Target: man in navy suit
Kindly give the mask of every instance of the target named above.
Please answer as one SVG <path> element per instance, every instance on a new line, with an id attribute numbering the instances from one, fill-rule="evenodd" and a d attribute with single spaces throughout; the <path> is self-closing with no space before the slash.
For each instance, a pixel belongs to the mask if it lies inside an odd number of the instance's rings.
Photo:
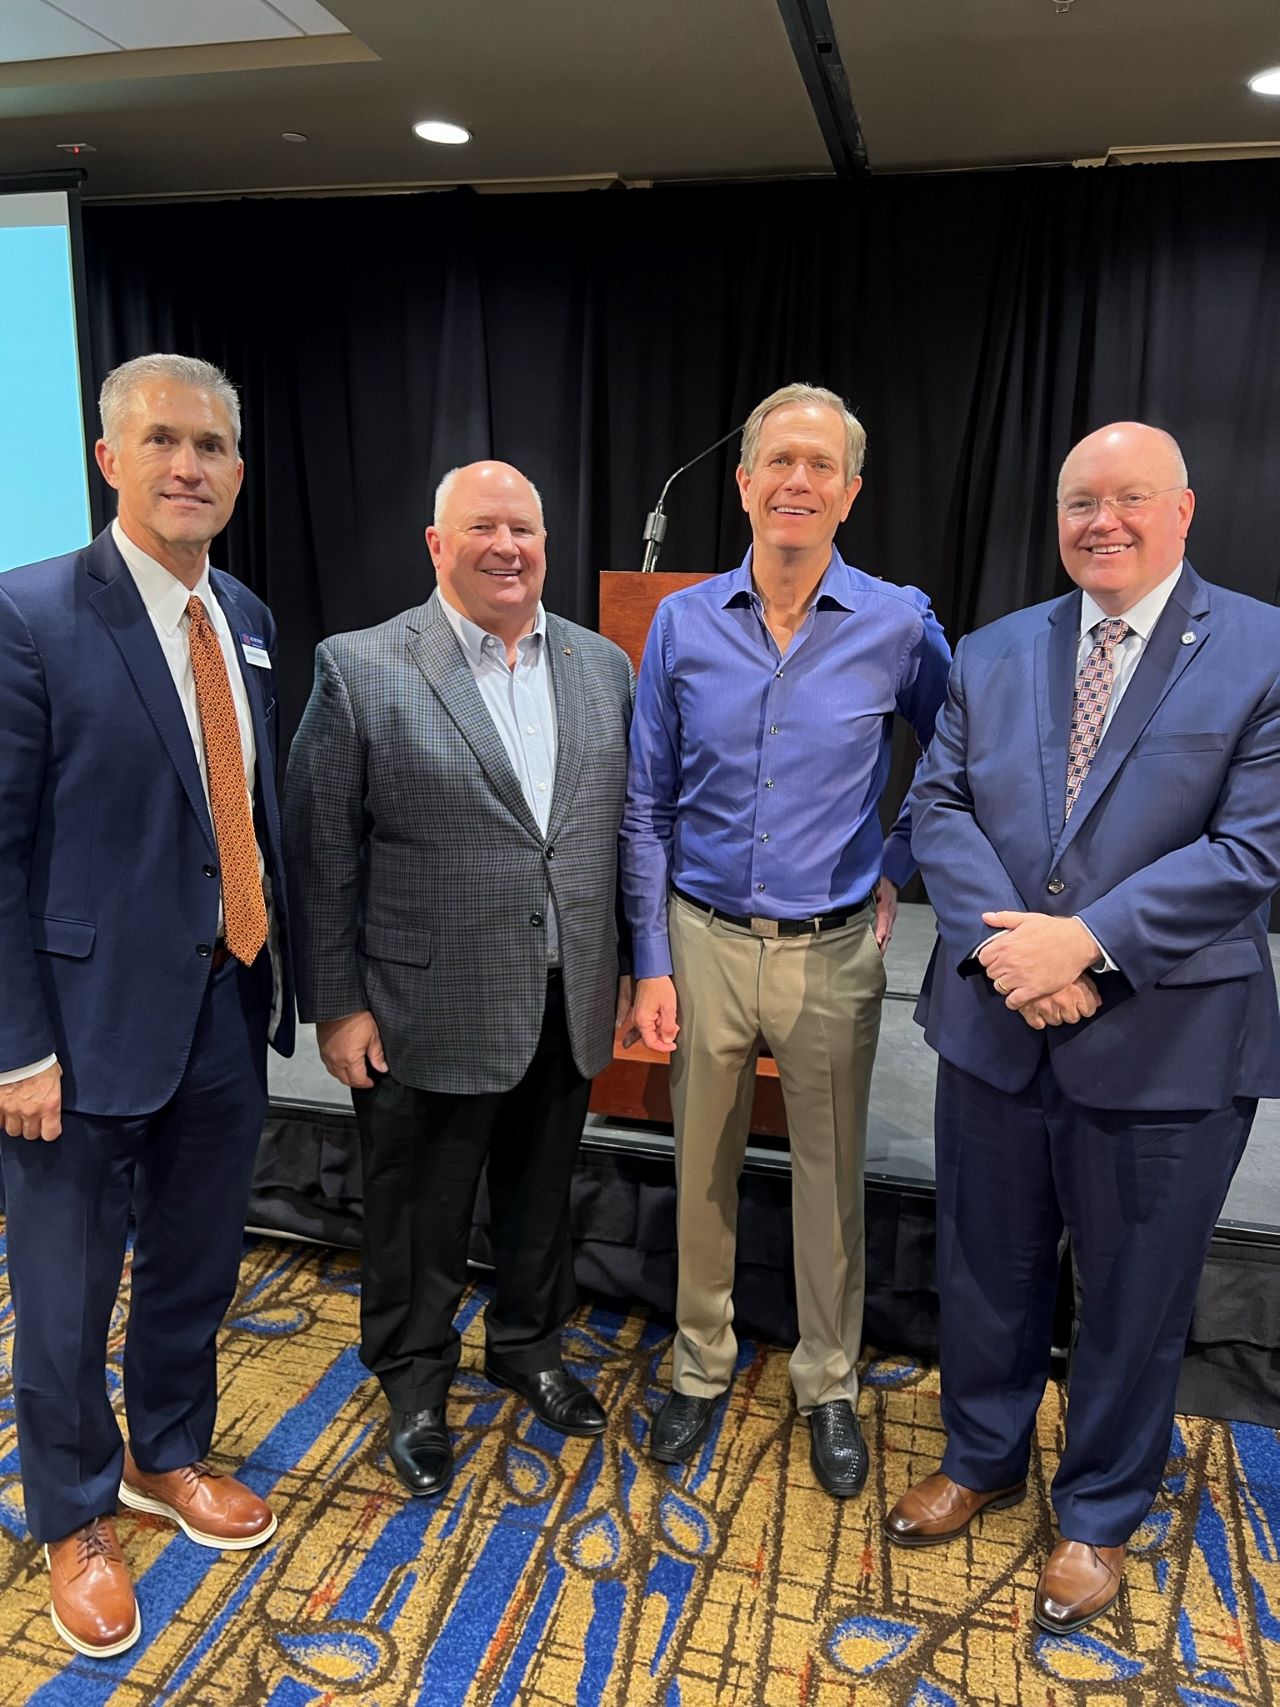
<path id="1" fill-rule="evenodd" d="M 14 1388 L 27 1523 L 50 1561 L 53 1623 L 73 1649 L 105 1657 L 137 1641 L 141 1618 L 112 1521 L 118 1502 L 173 1519 L 192 1540 L 220 1549 L 254 1547 L 275 1530 L 276 1517 L 249 1488 L 207 1466 L 218 1396 L 214 1337 L 236 1286 L 247 1196 L 266 1104 L 265 1045 L 290 1052 L 293 1032 L 275 771 L 274 626 L 269 611 L 245 586 L 208 566 L 208 545 L 229 520 L 242 477 L 237 394 L 216 367 L 185 357 L 154 354 L 123 364 L 104 382 L 98 467 L 119 496 L 118 519 L 85 549 L 0 576 L 0 961 L 6 978 L 0 1025 L 0 1147 L 7 1201 L 9 1279 L 15 1308 Z M 130 1449 L 125 1451 L 106 1390 L 103 1364 L 132 1210 L 136 1227 L 124 1378 Z"/>
<path id="2" fill-rule="evenodd" d="M 949 1440 L 940 1470 L 906 1492 L 885 1520 L 890 1539 L 906 1546 L 944 1542 L 962 1533 L 982 1509 L 1020 1501 L 1048 1362 L 1060 1233 L 1069 1232 L 1079 1283 L 1079 1315 L 1065 1445 L 1052 1491 L 1061 1537 L 1040 1574 L 1034 1617 L 1049 1630 L 1072 1631 L 1109 1607 L 1120 1588 L 1126 1545 L 1156 1496 L 1168 1450 L 1179 1369 L 1205 1253 L 1261 1097 L 1280 1094 L 1280 1021 L 1266 935 L 1267 902 L 1280 881 L 1280 612 L 1200 579 L 1183 554 L 1195 502 L 1176 442 L 1151 426 L 1122 422 L 1089 435 L 1066 458 L 1057 492 L 1061 558 L 1078 591 L 997 622 L 961 641 L 946 703 L 911 796 L 913 844 L 937 914 L 939 935 L 918 1012 L 939 1059 L 936 1125 L 942 1412 Z"/>

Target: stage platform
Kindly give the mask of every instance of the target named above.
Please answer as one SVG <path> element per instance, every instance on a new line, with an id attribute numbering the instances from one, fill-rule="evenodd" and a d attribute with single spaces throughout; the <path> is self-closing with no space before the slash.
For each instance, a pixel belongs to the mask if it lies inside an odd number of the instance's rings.
<path id="1" fill-rule="evenodd" d="M 903 905 L 887 957 L 888 989 L 873 1081 L 868 1139 L 868 1342 L 928 1357 L 936 1352 L 936 1302 L 932 1263 L 934 1177 L 931 1111 L 937 1061 L 911 1016 L 935 936 L 930 907 Z M 1206 1267 L 1179 1403 L 1185 1412 L 1280 1425 L 1280 1101 L 1261 1104 L 1248 1147 L 1229 1194 Z M 671 1311 L 675 1278 L 672 1141 L 669 1127 L 623 1124 L 593 1114 L 588 1121 L 573 1195 L 579 1282 L 609 1298 Z M 271 1113 L 259 1161 L 250 1221 L 263 1229 L 350 1246 L 358 1245 L 361 1209 L 358 1150 L 348 1094 L 322 1070 L 311 1027 L 301 1027 L 298 1052 L 291 1062 L 270 1057 Z M 741 1322 L 778 1344 L 795 1337 L 786 1141 L 757 1140 L 749 1148 L 742 1189 L 736 1305 Z M 488 1256 L 484 1201 L 478 1206 L 473 1255 L 482 1264 Z M 1280 978 L 1280 936 L 1271 936 L 1272 958 Z M 1069 1303 L 1064 1298 L 1063 1346 L 1069 1335 Z"/>
<path id="2" fill-rule="evenodd" d="M 934 1180 L 932 1114 L 936 1061 L 912 1015 L 935 936 L 932 908 L 924 905 L 903 905 L 886 958 L 888 986 L 872 1089 L 867 1158 L 868 1172 L 884 1180 L 932 1189 Z M 1280 1234 L 1280 1100 L 1261 1103 L 1250 1142 L 1231 1188 L 1220 1224 L 1226 1228 Z M 351 1113 L 348 1093 L 325 1073 L 316 1051 L 313 1027 L 303 1026 L 296 1055 L 290 1062 L 270 1056 L 269 1079 L 272 1102 Z M 587 1130 L 622 1139 L 628 1129 L 591 1115 Z M 636 1140 L 650 1147 L 663 1135 L 648 1129 L 635 1133 Z M 1280 935 L 1271 936 L 1272 960 L 1280 981 Z M 752 1149 L 755 1161 L 768 1159 L 771 1151 Z"/>

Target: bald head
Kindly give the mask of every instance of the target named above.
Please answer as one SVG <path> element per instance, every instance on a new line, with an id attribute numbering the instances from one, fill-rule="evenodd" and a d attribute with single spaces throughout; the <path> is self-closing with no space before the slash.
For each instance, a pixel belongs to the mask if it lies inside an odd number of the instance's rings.
<path id="1" fill-rule="evenodd" d="M 476 490 L 496 491 L 503 482 L 519 482 L 532 496 L 540 523 L 543 518 L 542 500 L 538 491 L 531 481 L 512 465 L 500 461 L 486 460 L 455 468 L 446 473 L 437 486 L 434 502 L 433 519 L 436 526 L 440 526 L 451 497 L 460 482 L 469 489 L 474 481 Z"/>
<path id="2" fill-rule="evenodd" d="M 1150 461 L 1159 471 L 1159 485 L 1164 486 L 1186 486 L 1188 480 L 1186 464 L 1177 441 L 1165 430 L 1137 422 L 1117 422 L 1101 428 L 1085 437 L 1068 453 L 1059 474 L 1057 494 L 1061 502 L 1074 463 L 1088 462 L 1115 454 L 1136 456 Z"/>
<path id="3" fill-rule="evenodd" d="M 514 466 L 501 461 L 482 461 L 452 470 L 441 482 L 436 494 L 435 521 L 425 530 L 441 597 L 459 613 L 506 643 L 509 664 L 514 665 L 516 642 L 533 628 L 545 577 L 545 534 L 540 497 L 532 483 Z"/>

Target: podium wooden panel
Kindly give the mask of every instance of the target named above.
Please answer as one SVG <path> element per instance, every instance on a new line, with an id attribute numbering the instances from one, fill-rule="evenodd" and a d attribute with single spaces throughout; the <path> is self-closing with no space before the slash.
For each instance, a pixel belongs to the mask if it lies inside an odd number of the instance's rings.
<path id="1" fill-rule="evenodd" d="M 629 571 L 604 571 L 599 577 L 600 632 L 624 649 L 637 671 L 654 612 L 661 599 L 683 587 L 712 578 L 706 573 L 657 571 L 647 574 Z"/>
<path id="2" fill-rule="evenodd" d="M 599 578 L 600 632 L 623 648 L 637 671 L 656 606 L 667 594 L 712 577 L 703 572 L 667 572 L 603 571 Z M 593 1081 L 590 1110 L 616 1118 L 671 1123 L 668 1058 L 637 1043 L 627 1050 L 616 1044 L 612 1063 Z M 788 1135 L 776 1062 L 763 1052 L 758 1060 L 750 1131 L 777 1138 Z"/>

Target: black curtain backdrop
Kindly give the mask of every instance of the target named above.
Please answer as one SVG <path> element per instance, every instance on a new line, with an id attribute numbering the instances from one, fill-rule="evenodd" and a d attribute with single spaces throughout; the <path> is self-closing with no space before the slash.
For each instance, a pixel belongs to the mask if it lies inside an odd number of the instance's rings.
<path id="1" fill-rule="evenodd" d="M 220 362 L 243 390 L 247 478 L 236 516 L 214 556 L 270 602 L 280 623 L 284 729 L 294 728 L 310 687 L 312 646 L 325 634 L 375 623 L 424 597 L 432 582 L 423 537 L 436 481 L 450 466 L 492 454 L 519 464 L 542 489 L 549 531 L 548 605 L 594 625 L 598 570 L 639 567 L 642 522 L 667 474 L 741 419 L 772 387 L 800 377 L 829 385 L 851 399 L 870 432 L 866 482 L 838 544 L 863 569 L 926 589 L 952 637 L 1066 586 L 1054 543 L 1055 472 L 1072 441 L 1110 419 L 1134 417 L 1167 427 L 1182 441 L 1199 499 L 1190 555 L 1207 576 L 1272 602 L 1278 590 L 1280 391 L 1280 162 L 880 178 L 851 185 L 804 183 L 494 197 L 471 192 L 84 209 L 95 374 L 151 348 L 193 352 Z M 674 487 L 663 568 L 716 569 L 736 564 L 748 540 L 728 446 Z M 913 758 L 903 748 L 885 805 L 896 806 Z"/>

